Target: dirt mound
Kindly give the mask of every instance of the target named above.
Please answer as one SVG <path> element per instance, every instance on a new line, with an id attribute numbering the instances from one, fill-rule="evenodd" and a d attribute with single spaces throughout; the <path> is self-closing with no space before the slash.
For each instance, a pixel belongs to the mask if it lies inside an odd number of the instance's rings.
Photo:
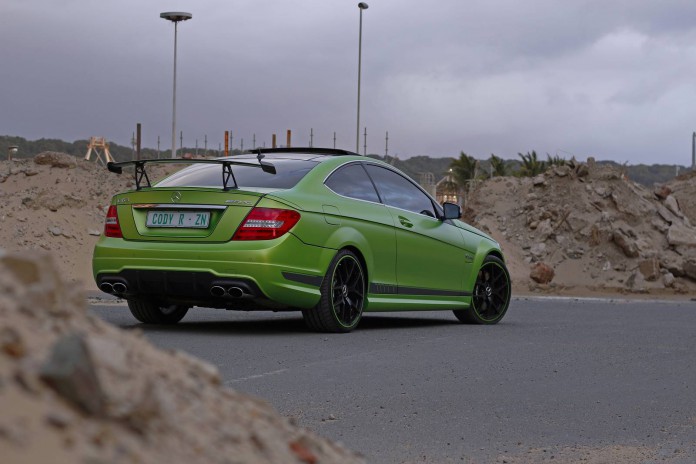
<path id="1" fill-rule="evenodd" d="M 3 463 L 48 462 L 53 463 L 97 462 L 244 463 L 357 463 L 363 461 L 336 445 L 292 424 L 264 402 L 223 387 L 216 368 L 181 352 L 166 352 L 153 347 L 140 333 L 121 331 L 86 312 L 83 294 L 62 281 L 49 253 L 33 252 L 10 254 L 0 253 L 0 410 L 0 453 Z"/>
<path id="2" fill-rule="evenodd" d="M 552 167 L 543 174 L 533 178 L 498 177 L 483 181 L 473 192 L 465 213 L 467 219 L 490 234 L 503 245 L 517 289 L 561 291 L 568 288 L 623 292 L 687 293 L 696 291 L 696 227 L 696 218 L 691 212 L 694 205 L 696 177 L 665 188 L 659 186 L 653 192 L 629 180 L 616 168 L 595 164 L 592 158 L 586 163 L 573 162 L 564 166 Z M 552 284 L 540 285 L 530 280 L 530 267 L 537 262 L 549 264 L 555 273 Z"/>
<path id="3" fill-rule="evenodd" d="M 133 177 L 128 173 L 119 176 L 109 172 L 101 165 L 62 153 L 44 152 L 31 159 L 0 162 L 0 242 L 5 249 L 12 251 L 39 249 L 52 251 L 58 259 L 58 264 L 63 274 L 73 280 L 82 282 L 90 288 L 94 287 L 91 274 L 91 256 L 94 245 L 102 231 L 107 207 L 113 194 L 134 187 Z M 152 180 L 159 179 L 176 169 L 180 169 L 183 165 L 155 166 L 147 168 Z"/>

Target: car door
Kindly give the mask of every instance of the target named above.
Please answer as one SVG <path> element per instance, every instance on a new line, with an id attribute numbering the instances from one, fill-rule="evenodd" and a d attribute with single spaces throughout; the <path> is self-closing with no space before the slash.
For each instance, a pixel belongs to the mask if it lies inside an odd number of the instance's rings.
<path id="1" fill-rule="evenodd" d="M 353 236 L 357 235 L 356 240 L 362 239 L 363 252 L 368 261 L 370 285 L 371 289 L 396 288 L 396 245 L 393 219 L 385 206 L 381 202 L 372 182 L 361 163 L 356 162 L 342 166 L 331 174 L 324 183 L 327 187 L 340 196 L 330 205 L 324 205 L 324 211 L 334 211 L 335 215 L 340 216 L 340 227 L 351 230 L 345 234 Z"/>
<path id="2" fill-rule="evenodd" d="M 395 171 L 373 164 L 366 163 L 365 168 L 374 182 L 382 201 L 387 207 L 394 220 L 394 227 L 396 232 L 398 293 L 406 295 L 462 296 L 463 283 L 467 266 L 462 231 L 452 224 L 440 220 L 433 201 L 429 196 L 410 180 Z"/>

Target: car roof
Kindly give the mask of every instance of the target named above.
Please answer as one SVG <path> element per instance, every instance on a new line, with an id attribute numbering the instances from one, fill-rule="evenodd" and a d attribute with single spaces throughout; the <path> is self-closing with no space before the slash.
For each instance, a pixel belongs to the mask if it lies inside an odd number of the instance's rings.
<path id="1" fill-rule="evenodd" d="M 338 156 L 359 156 L 358 154 L 345 150 L 329 148 L 307 147 L 285 147 L 283 148 L 261 148 L 245 151 L 240 155 L 235 155 L 234 159 L 258 159 L 258 155 L 263 155 L 263 159 L 286 159 L 314 161 L 319 162 Z"/>

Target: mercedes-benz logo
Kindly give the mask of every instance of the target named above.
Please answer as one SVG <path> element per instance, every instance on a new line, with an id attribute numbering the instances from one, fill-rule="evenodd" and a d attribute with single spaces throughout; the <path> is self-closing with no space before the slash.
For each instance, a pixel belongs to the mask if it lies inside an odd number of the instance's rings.
<path id="1" fill-rule="evenodd" d="M 172 195 L 171 197 L 171 201 L 174 203 L 179 203 L 177 202 L 181 201 L 181 194 L 179 191 L 175 191 Z"/>

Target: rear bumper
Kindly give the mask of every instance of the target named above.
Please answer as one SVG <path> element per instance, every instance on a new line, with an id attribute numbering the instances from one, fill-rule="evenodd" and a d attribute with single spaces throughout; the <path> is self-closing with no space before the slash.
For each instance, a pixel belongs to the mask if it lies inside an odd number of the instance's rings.
<path id="1" fill-rule="evenodd" d="M 101 237 L 95 247 L 93 259 L 93 273 L 98 286 L 105 282 L 125 281 L 127 289 L 122 295 L 127 298 L 156 298 L 164 301 L 181 302 L 199 306 L 226 307 L 240 307 L 245 300 L 281 306 L 308 308 L 317 304 L 320 296 L 319 285 L 336 250 L 304 244 L 292 232 L 280 238 L 266 241 L 209 243 L 132 241 L 114 238 Z M 210 288 L 219 284 L 224 288 L 237 287 L 244 291 L 242 298 L 227 294 L 214 296 Z"/>

